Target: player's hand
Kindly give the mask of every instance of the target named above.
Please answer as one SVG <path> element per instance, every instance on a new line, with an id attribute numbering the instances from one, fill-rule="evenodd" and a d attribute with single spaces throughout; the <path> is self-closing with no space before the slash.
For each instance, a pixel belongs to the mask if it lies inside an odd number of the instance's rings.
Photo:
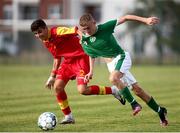
<path id="1" fill-rule="evenodd" d="M 50 76 L 47 81 L 45 86 L 47 86 L 45 87 L 49 89 L 53 88 L 53 86 L 55 81 L 55 77 Z"/>
<path id="2" fill-rule="evenodd" d="M 85 74 L 84 81 L 85 82 L 89 82 L 90 79 L 92 79 L 93 73 L 91 73 L 89 72 L 86 76 Z"/>
<path id="3" fill-rule="evenodd" d="M 152 25 L 160 23 L 159 22 L 159 18 L 155 17 L 150 17 L 146 19 L 146 24 L 148 25 Z"/>

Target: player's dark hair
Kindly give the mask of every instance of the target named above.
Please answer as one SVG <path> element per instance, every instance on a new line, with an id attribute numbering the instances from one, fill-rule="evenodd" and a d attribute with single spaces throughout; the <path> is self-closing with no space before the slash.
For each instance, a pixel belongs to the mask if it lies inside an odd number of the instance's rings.
<path id="1" fill-rule="evenodd" d="M 83 15 L 82 15 L 79 21 L 79 25 L 82 26 L 86 26 L 89 21 L 94 21 L 94 19 L 91 14 L 87 13 Z"/>
<path id="2" fill-rule="evenodd" d="M 45 22 L 41 19 L 36 19 L 38 20 L 33 21 L 31 25 L 31 30 L 32 32 L 36 31 L 40 28 L 41 28 L 45 29 L 47 26 Z"/>

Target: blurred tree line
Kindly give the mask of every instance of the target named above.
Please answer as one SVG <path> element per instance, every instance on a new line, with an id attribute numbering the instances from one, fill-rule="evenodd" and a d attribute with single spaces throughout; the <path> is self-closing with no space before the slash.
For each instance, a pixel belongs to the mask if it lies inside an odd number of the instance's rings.
<path id="1" fill-rule="evenodd" d="M 176 53 L 177 56 L 176 61 L 177 59 L 177 64 L 180 64 L 180 1 L 168 0 L 137 0 L 136 3 L 137 6 L 134 9 L 131 14 L 134 14 L 142 16 L 152 16 L 150 15 L 156 16 L 161 19 L 160 20 L 160 24 L 157 25 L 152 28 L 148 29 L 147 26 L 137 23 L 128 23 L 128 25 L 129 29 L 137 31 L 140 29 L 142 34 L 139 36 L 140 35 L 135 35 L 141 43 L 135 41 L 135 53 L 137 53 L 138 55 L 137 47 L 141 47 L 139 48 L 143 50 L 144 44 L 152 34 L 156 36 L 157 42 L 156 40 L 156 45 L 158 52 L 157 64 L 162 64 L 163 62 L 164 54 L 163 45 L 165 45 L 172 49 L 172 51 Z"/>

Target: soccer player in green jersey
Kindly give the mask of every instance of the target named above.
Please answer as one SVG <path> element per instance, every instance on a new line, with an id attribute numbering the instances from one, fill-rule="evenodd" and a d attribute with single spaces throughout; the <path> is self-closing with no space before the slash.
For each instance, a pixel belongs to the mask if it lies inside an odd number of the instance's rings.
<path id="1" fill-rule="evenodd" d="M 141 109 L 142 108 L 133 97 L 129 91 L 127 83 L 131 85 L 133 90 L 137 96 L 138 96 L 153 110 L 158 113 L 158 114 L 160 118 L 160 124 L 163 126 L 167 126 L 168 122 L 166 118 L 167 111 L 166 108 L 159 106 L 153 98 L 153 97 L 146 93 L 138 84 L 136 80 L 133 75 L 129 71 L 132 65 L 131 58 L 128 52 L 124 51 L 117 42 L 113 34 L 114 32 L 115 27 L 125 22 L 130 20 L 137 21 L 144 23 L 148 25 L 153 25 L 158 23 L 159 19 L 156 17 L 150 17 L 146 18 L 133 15 L 127 15 L 122 17 L 118 19 L 111 20 L 103 24 L 96 25 L 96 23 L 92 16 L 89 14 L 85 14 L 83 15 L 82 15 L 79 21 L 79 33 L 81 37 L 81 44 L 86 54 L 87 53 L 90 57 L 90 70 L 88 74 L 84 77 L 88 80 L 92 78 L 93 72 L 93 68 L 95 60 L 95 58 L 99 57 L 103 57 L 104 58 L 110 72 L 110 78 L 109 76 L 110 81 L 113 85 L 117 86 L 119 90 L 119 93 L 122 94 L 131 105 L 133 110 L 133 115 L 136 115 Z"/>

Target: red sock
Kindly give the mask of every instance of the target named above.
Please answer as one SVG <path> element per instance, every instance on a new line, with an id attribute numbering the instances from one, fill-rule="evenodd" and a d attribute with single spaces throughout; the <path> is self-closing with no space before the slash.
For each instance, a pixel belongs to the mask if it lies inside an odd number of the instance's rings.
<path id="1" fill-rule="evenodd" d="M 112 94 L 112 92 L 111 87 L 107 87 L 103 86 L 91 85 L 93 86 L 89 86 L 89 87 L 91 91 L 91 95 L 103 95 Z"/>
<path id="2" fill-rule="evenodd" d="M 71 113 L 71 110 L 69 106 L 67 96 L 65 91 L 61 92 L 58 94 L 56 96 L 58 103 L 61 109 L 65 116 L 66 115 L 67 115 Z"/>

